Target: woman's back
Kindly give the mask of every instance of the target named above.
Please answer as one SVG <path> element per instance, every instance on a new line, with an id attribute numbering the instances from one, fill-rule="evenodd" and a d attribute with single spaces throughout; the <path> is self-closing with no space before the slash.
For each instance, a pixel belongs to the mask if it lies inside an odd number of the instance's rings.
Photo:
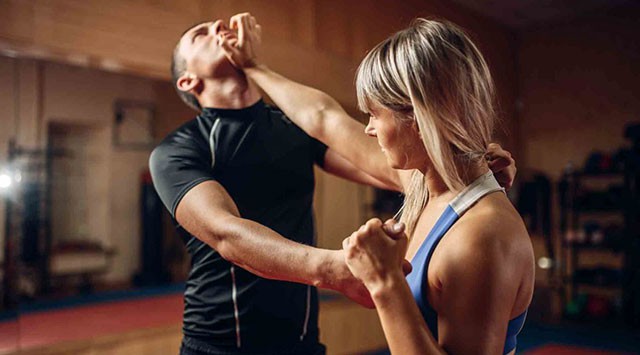
<path id="1" fill-rule="evenodd" d="M 444 346 L 447 338 L 458 338 L 468 331 L 468 336 L 484 336 L 502 338 L 503 343 L 508 324 L 517 328 L 508 332 L 515 336 L 521 326 L 533 292 L 534 268 L 532 248 L 527 232 L 521 219 L 503 192 L 495 192 L 497 184 L 492 176 L 485 175 L 477 180 L 486 180 L 485 186 L 476 186 L 472 190 L 461 193 L 456 199 L 444 207 L 442 201 L 430 201 L 418 221 L 407 256 L 415 267 L 408 279 L 415 297 L 430 328 Z M 487 322 L 496 322 L 495 326 L 479 327 L 465 326 L 474 319 L 482 319 Z M 479 334 L 473 329 L 483 329 L 493 334 Z"/>

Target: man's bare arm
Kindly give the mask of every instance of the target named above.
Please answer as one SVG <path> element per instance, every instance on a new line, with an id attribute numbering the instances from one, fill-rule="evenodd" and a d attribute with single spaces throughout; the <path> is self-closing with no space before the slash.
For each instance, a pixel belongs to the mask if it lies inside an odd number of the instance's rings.
<path id="1" fill-rule="evenodd" d="M 216 181 L 206 181 L 192 188 L 181 200 L 176 211 L 176 218 L 182 227 L 217 251 L 225 259 L 261 277 L 286 281 L 296 282 L 339 291 L 360 304 L 371 307 L 372 302 L 368 293 L 362 284 L 352 276 L 343 260 L 342 252 L 316 248 L 291 241 L 272 230 L 258 223 L 241 217 L 235 204 L 224 188 Z"/>

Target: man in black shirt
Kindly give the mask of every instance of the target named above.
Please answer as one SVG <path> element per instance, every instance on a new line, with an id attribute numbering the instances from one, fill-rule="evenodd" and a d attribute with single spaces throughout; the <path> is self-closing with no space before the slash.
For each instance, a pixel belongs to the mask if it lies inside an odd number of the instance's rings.
<path id="1" fill-rule="evenodd" d="M 324 347 L 318 341 L 318 299 L 316 286 L 340 291 L 360 304 L 371 306 L 372 302 L 365 288 L 347 269 L 342 252 L 315 248 L 312 208 L 314 185 L 313 165 L 317 164 L 326 171 L 353 181 L 388 189 L 394 187 L 358 170 L 352 164 L 292 124 L 282 112 L 266 105 L 253 83 L 231 65 L 216 40 L 217 35 L 238 36 L 219 20 L 194 26 L 185 32 L 175 49 L 172 67 L 173 80 L 182 99 L 201 114 L 167 136 L 151 155 L 150 166 L 155 188 L 176 222 L 192 260 L 185 292 L 182 354 L 324 354 Z"/>

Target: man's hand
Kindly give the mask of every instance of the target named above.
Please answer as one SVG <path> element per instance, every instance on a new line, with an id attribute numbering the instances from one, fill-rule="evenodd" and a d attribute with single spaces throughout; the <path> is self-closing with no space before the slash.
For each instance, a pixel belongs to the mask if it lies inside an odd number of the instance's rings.
<path id="1" fill-rule="evenodd" d="M 352 300 L 367 308 L 373 308 L 375 307 L 368 290 L 361 281 L 355 278 L 345 263 L 344 252 L 340 250 L 338 251 L 330 251 L 330 261 L 327 265 L 328 270 L 324 273 L 328 276 L 324 285 L 318 285 L 319 287 L 332 289 L 341 293 Z"/>
<path id="2" fill-rule="evenodd" d="M 367 308 L 375 308 L 374 304 L 369 292 L 361 280 L 357 279 L 351 272 L 346 264 L 343 250 L 329 251 L 329 257 L 325 260 L 330 260 L 327 264 L 325 284 L 318 285 L 318 287 L 331 289 L 341 293 L 353 301 Z M 412 267 L 407 260 L 403 260 L 402 268 L 404 275 L 410 274 Z"/>
<path id="3" fill-rule="evenodd" d="M 515 161 L 509 152 L 505 150 L 497 143 L 490 143 L 486 154 L 485 154 L 489 167 L 493 172 L 497 180 L 501 186 L 508 190 L 512 187 L 517 171 Z"/>
<path id="4" fill-rule="evenodd" d="M 223 34 L 218 35 L 217 40 L 230 62 L 239 69 L 254 67 L 257 65 L 257 54 L 261 41 L 261 27 L 250 13 L 242 13 L 233 16 L 230 20 L 230 28 L 237 31 L 238 35 L 237 39 Z"/>

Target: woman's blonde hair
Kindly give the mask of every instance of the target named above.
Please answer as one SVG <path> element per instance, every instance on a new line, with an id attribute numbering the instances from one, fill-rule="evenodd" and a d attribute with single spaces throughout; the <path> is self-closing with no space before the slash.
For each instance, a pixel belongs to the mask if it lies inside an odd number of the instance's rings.
<path id="1" fill-rule="evenodd" d="M 370 112 L 375 103 L 396 112 L 404 120 L 415 120 L 432 167 L 449 189 L 456 191 L 464 187 L 465 167 L 481 162 L 491 138 L 495 120 L 494 97 L 494 85 L 487 65 L 478 49 L 461 29 L 451 23 L 418 18 L 407 28 L 396 33 L 373 48 L 359 65 L 356 81 L 358 101 L 361 111 Z M 418 219 L 428 200 L 428 192 L 425 185 L 424 176 L 420 171 L 414 170 L 410 185 L 406 190 L 401 220 L 406 224 L 408 232 L 412 233 Z"/>

